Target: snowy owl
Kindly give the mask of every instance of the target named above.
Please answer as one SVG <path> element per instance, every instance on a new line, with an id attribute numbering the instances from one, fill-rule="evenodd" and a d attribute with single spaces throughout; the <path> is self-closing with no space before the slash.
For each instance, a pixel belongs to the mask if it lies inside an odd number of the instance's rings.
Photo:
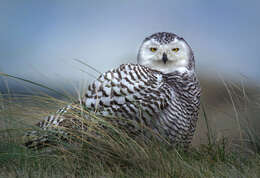
<path id="1" fill-rule="evenodd" d="M 107 116 L 114 116 L 113 119 L 122 118 L 140 123 L 150 128 L 155 132 L 161 135 L 172 144 L 181 144 L 185 146 L 189 145 L 194 134 L 198 117 L 198 113 L 200 102 L 200 85 L 195 73 L 195 62 L 193 52 L 191 48 L 185 40 L 173 33 L 163 32 L 159 32 L 145 38 L 140 47 L 137 58 L 137 64 L 123 64 L 116 68 L 105 72 L 89 85 L 85 94 L 78 103 L 82 105 L 84 110 L 92 111 L 98 115 Z M 55 127 L 64 126 L 67 120 L 71 119 L 71 117 L 66 117 L 65 113 L 74 106 L 70 105 L 61 109 L 55 114 L 38 123 L 38 126 L 44 130 L 50 130 Z M 28 141 L 25 145 L 29 147 L 39 146 L 48 141 L 48 135 L 47 135 Z M 36 133 L 32 132 L 29 135 Z"/>

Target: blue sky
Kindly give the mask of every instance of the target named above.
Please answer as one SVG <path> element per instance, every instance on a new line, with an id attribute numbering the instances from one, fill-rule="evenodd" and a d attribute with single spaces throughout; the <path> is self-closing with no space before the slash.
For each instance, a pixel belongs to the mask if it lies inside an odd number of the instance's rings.
<path id="1" fill-rule="evenodd" d="M 260 29 L 260 1 L 246 1 L 232 0 L 228 1 L 184 0 L 112 0 L 107 1 L 87 0 L 83 1 L 49 0 L 36 1 L 32 0 L 21 1 L 15 0 L 0 0 L 0 71 L 50 85 L 58 85 L 73 81 L 79 82 L 91 78 L 83 71 L 97 75 L 85 66 L 72 60 L 76 58 L 80 59 L 103 72 L 124 63 L 130 62 L 135 63 L 137 51 L 143 39 L 154 32 L 165 31 L 173 32 L 185 38 L 194 50 L 198 73 L 208 77 L 222 76 L 226 78 L 241 79 L 243 75 L 260 84 L 259 74 L 260 76 L 260 55 L 259 51 Z"/>

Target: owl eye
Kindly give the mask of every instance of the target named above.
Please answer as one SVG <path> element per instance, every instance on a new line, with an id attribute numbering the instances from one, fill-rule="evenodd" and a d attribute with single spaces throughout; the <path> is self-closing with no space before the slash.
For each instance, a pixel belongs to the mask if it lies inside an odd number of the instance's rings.
<path id="1" fill-rule="evenodd" d="M 157 51 L 157 48 L 152 47 L 151 46 L 150 51 L 153 52 Z"/>
<path id="2" fill-rule="evenodd" d="M 173 48 L 172 51 L 174 52 L 178 52 L 179 50 L 179 48 Z"/>

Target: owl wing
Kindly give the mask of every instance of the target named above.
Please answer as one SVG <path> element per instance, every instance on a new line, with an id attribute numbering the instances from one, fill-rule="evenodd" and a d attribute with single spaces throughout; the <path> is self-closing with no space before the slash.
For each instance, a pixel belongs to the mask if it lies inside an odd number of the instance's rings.
<path id="1" fill-rule="evenodd" d="M 164 80 L 162 75 L 159 71 L 153 70 L 141 65 L 135 64 L 124 64 L 119 67 L 115 69 L 109 71 L 103 74 L 96 80 L 91 84 L 90 84 L 86 93 L 82 100 L 86 107 L 91 110 L 106 116 L 106 115 L 121 116 L 125 117 L 130 118 L 140 115 L 140 112 L 145 112 L 148 116 L 153 117 L 161 110 L 167 106 L 168 101 L 171 97 L 171 93 L 170 88 Z"/>

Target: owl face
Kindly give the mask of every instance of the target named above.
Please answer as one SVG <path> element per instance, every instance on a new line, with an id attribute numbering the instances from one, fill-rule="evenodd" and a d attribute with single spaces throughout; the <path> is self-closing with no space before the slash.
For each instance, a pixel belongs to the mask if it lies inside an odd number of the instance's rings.
<path id="1" fill-rule="evenodd" d="M 184 39 L 179 37 L 172 33 L 161 32 L 163 33 L 156 33 L 145 39 L 141 46 L 139 50 L 138 57 L 138 63 L 140 64 L 165 73 L 170 73 L 175 71 L 184 72 L 182 71 L 192 70 L 194 66 L 193 54 L 191 49 Z"/>

